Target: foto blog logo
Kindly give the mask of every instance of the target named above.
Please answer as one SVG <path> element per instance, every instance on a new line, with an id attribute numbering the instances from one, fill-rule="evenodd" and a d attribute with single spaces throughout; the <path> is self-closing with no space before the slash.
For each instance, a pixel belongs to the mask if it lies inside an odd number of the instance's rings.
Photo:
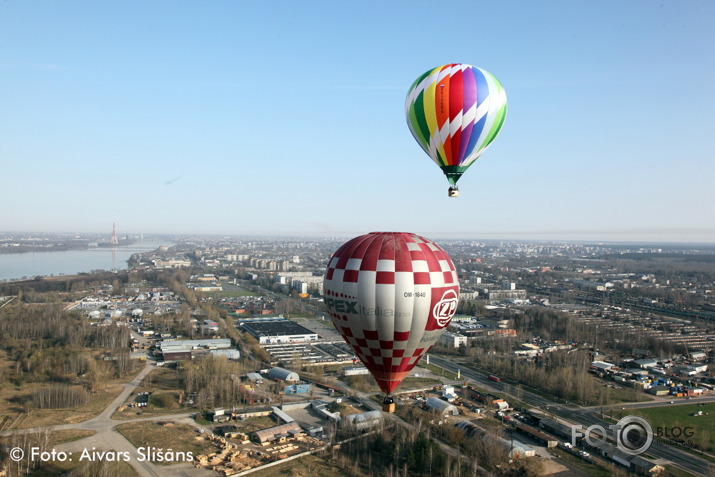
<path id="1" fill-rule="evenodd" d="M 611 436 L 618 450 L 628 455 L 635 456 L 645 453 L 652 446 L 654 434 L 652 427 L 646 419 L 638 416 L 629 415 L 623 418 L 614 425 L 609 425 L 608 428 L 611 432 Z M 586 444 L 594 448 L 601 448 L 608 444 L 609 434 L 607 430 L 602 426 L 598 424 L 594 424 L 583 430 L 583 426 L 579 425 L 572 427 L 572 445 L 576 446 L 576 442 L 578 438 L 582 438 Z"/>

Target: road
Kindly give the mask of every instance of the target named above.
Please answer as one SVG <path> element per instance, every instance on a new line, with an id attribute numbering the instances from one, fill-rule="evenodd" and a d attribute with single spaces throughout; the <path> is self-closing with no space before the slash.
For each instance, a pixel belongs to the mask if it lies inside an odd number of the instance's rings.
<path id="1" fill-rule="evenodd" d="M 16 296 L 12 296 L 0 305 L 0 309 L 1 309 L 10 303 L 15 300 Z"/>
<path id="2" fill-rule="evenodd" d="M 536 407 L 587 428 L 592 425 L 599 425 L 608 430 L 612 422 L 608 422 L 595 415 L 601 408 L 583 407 L 570 403 L 566 405 L 560 404 L 526 390 L 523 390 L 522 401 L 530 406 Z M 708 476 L 713 475 L 713 463 L 672 446 L 655 441 L 647 453 L 657 459 L 663 459 L 671 462 L 685 470 L 697 475 Z M 504 393 L 505 383 L 497 382 L 488 379 L 487 375 L 467 368 L 462 364 L 430 355 L 430 361 L 436 365 L 455 373 L 460 369 L 462 377 L 478 383 L 481 388 Z M 624 404 L 620 407 L 627 407 L 631 408 L 669 405 L 664 401 L 654 403 L 642 403 Z M 707 397 L 688 400 L 680 403 L 685 404 L 691 404 L 699 402 L 710 402 L 715 401 L 715 397 Z"/>
<path id="3" fill-rule="evenodd" d="M 617 405 L 610 406 L 604 409 L 635 409 L 655 407 L 661 407 L 667 405 L 675 406 L 690 405 L 700 403 L 704 403 L 715 402 L 715 395 L 706 395 L 708 396 L 693 397 L 689 399 L 677 398 L 672 399 L 670 396 L 653 401 L 632 403 L 624 403 Z M 594 407 L 594 409 L 600 409 L 600 407 Z"/>
<path id="4" fill-rule="evenodd" d="M 168 475 L 177 476 L 216 475 L 210 471 L 197 469 L 190 464 L 177 464 L 170 466 L 158 466 L 148 461 L 140 461 L 135 447 L 114 429 L 117 425 L 126 423 L 151 420 L 170 420 L 198 427 L 190 413 L 124 420 L 115 420 L 111 417 L 129 397 L 146 376 L 155 368 L 148 361 L 146 365 L 129 383 L 124 384 L 124 389 L 101 414 L 83 423 L 53 426 L 54 430 L 79 429 L 96 431 L 96 434 L 76 441 L 55 446 L 56 451 L 72 452 L 73 457 L 78 458 L 84 449 L 103 449 L 131 456 L 129 463 L 141 477 L 150 477 Z M 583 407 L 572 404 L 563 405 L 529 391 L 523 389 L 522 400 L 527 405 L 547 411 L 562 418 L 583 426 L 600 425 L 607 429 L 610 423 L 596 416 L 601 409 L 597 407 Z M 666 460 L 696 475 L 711 475 L 712 464 L 701 458 L 666 444 L 655 443 L 647 453 L 653 457 Z M 492 381 L 484 374 L 449 360 L 430 355 L 431 363 L 455 373 L 460 369 L 463 379 L 469 379 L 488 391 L 505 393 L 505 383 Z M 663 406 L 667 401 L 640 403 L 628 403 L 619 406 L 629 409 Z M 683 401 L 676 401 L 678 405 L 693 404 L 699 402 L 715 402 L 715 395 Z M 379 404 L 371 400 L 366 394 L 358 393 L 359 398 L 368 408 L 379 409 Z M 8 435 L 15 431 L 4 431 L 1 435 Z M 402 421 L 400 425 L 408 425 Z M 393 415 L 396 420 L 402 420 Z M 450 448 L 452 454 L 456 451 Z M 33 431 L 38 429 L 27 429 Z"/>
<path id="5" fill-rule="evenodd" d="M 154 368 L 151 364 L 147 363 L 145 367 L 128 383 L 123 385 L 124 389 L 105 409 L 101 414 L 87 421 L 75 424 L 68 424 L 52 426 L 52 430 L 61 430 L 78 429 L 95 431 L 95 434 L 79 440 L 54 446 L 55 451 L 71 453 L 72 460 L 79 460 L 85 449 L 91 453 L 93 449 L 110 451 L 119 455 L 127 455 L 131 457 L 128 463 L 132 466 L 139 476 L 145 477 L 178 476 L 214 476 L 213 472 L 206 470 L 194 468 L 192 464 L 185 463 L 168 466 L 158 466 L 146 460 L 141 461 L 136 448 L 122 435 L 114 428 L 120 424 L 150 420 L 169 420 L 198 427 L 194 420 L 188 417 L 194 413 L 186 413 L 148 418 L 140 418 L 124 420 L 115 420 L 111 417 L 128 398 Z M 15 432 L 33 432 L 41 429 L 20 429 L 22 430 L 5 431 L 1 435 L 9 435 Z"/>

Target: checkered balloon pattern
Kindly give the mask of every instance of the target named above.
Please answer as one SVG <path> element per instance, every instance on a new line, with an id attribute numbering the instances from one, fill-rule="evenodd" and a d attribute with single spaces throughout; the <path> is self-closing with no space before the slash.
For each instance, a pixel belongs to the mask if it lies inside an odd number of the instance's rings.
<path id="1" fill-rule="evenodd" d="M 385 232 L 362 235 L 347 242 L 334 253 L 329 262 L 324 281 L 324 298 L 333 323 L 345 340 L 372 374 L 383 391 L 389 395 L 409 372 L 432 347 L 449 323 L 457 308 L 459 289 L 458 277 L 454 265 L 446 252 L 433 242 L 414 234 Z"/>

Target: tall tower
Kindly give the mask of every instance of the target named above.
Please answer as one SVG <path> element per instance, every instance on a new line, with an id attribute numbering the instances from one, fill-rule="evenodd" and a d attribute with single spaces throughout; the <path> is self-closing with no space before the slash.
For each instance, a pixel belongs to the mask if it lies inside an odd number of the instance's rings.
<path id="1" fill-rule="evenodd" d="M 116 233 L 116 220 L 113 220 L 113 229 L 112 236 L 110 242 L 112 244 L 118 244 L 118 241 Z"/>

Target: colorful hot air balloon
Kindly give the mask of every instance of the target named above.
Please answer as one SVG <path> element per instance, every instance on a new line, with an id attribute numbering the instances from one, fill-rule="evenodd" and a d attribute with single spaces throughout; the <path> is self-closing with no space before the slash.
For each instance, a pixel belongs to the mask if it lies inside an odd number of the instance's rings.
<path id="1" fill-rule="evenodd" d="M 457 308 L 459 288 L 458 277 L 454 266 L 447 253 L 432 241 L 410 233 L 384 232 L 359 236 L 342 245 L 329 260 L 324 282 L 324 299 L 333 323 L 338 331 L 375 378 L 379 386 L 387 395 L 386 404 L 391 402 L 391 393 L 435 343 L 449 323 Z"/>
<path id="2" fill-rule="evenodd" d="M 448 64 L 427 71 L 414 82 L 407 95 L 405 106 L 406 120 L 413 135 L 422 148 L 442 170 L 450 183 L 450 196 L 459 196 L 456 183 L 461 176 L 486 150 L 499 133 L 507 113 L 507 101 L 505 92 L 501 84 L 494 76 L 480 68 L 465 64 Z"/>

